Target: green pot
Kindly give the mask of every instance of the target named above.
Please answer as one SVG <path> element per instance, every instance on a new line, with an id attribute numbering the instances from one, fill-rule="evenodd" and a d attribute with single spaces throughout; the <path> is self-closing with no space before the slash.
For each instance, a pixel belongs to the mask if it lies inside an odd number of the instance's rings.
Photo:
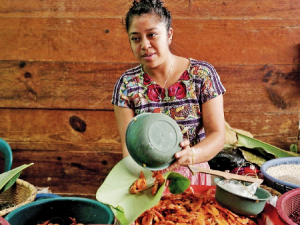
<path id="1" fill-rule="evenodd" d="M 221 186 L 220 186 L 219 182 L 223 180 L 223 178 L 217 177 L 213 179 L 216 184 L 216 190 L 215 197 L 218 203 L 223 206 L 236 213 L 241 215 L 250 216 L 256 215 L 262 212 L 264 208 L 267 201 L 268 200 L 272 198 L 272 195 L 266 190 L 262 188 L 258 187 L 256 192 L 254 195 L 258 198 L 257 200 L 242 196 L 239 195 L 235 193 L 231 190 L 231 191 L 225 189 Z M 244 182 L 243 182 L 246 186 L 251 184 L 250 183 Z"/>
<path id="2" fill-rule="evenodd" d="M 12 155 L 12 151 L 9 144 L 4 140 L 0 138 L 0 151 L 3 155 L 5 161 L 4 168 L 4 172 L 6 172 L 10 170 L 11 169 L 13 156 Z"/>
<path id="3" fill-rule="evenodd" d="M 69 217 L 76 218 L 77 223 L 90 224 L 113 224 L 114 220 L 114 216 L 112 210 L 107 206 L 97 201 L 89 199 L 84 198 L 71 197 L 59 198 L 45 199 L 39 200 L 35 202 L 29 203 L 14 210 L 4 218 L 12 225 L 33 225 L 50 220 L 51 223 L 66 224 L 71 224 Z"/>
<path id="4" fill-rule="evenodd" d="M 175 153 L 181 150 L 181 147 L 179 145 L 183 138 L 181 131 L 178 125 L 175 120 L 168 116 L 164 114 L 158 113 L 144 113 L 139 115 L 138 115 L 131 120 L 127 128 L 126 133 L 126 143 L 129 153 L 134 160 L 136 162 L 141 166 L 150 170 L 161 170 L 166 168 L 174 161 L 175 157 L 174 158 Z"/>

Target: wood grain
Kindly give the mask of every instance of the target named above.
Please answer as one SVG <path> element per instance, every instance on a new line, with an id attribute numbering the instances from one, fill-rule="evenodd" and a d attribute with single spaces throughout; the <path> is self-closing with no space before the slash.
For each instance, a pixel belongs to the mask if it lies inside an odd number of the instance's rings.
<path id="1" fill-rule="evenodd" d="M 81 62 L 103 62 L 135 63 L 136 61 L 131 52 L 126 33 L 121 19 L 109 18 L 82 18 L 0 18 L 0 59 L 5 60 L 44 61 Z M 171 46 L 172 53 L 201 60 L 205 60 L 213 64 L 291 64 L 298 53 L 297 43 L 299 43 L 300 29 L 299 30 L 300 19 L 292 19 L 286 20 L 280 19 L 260 20 L 256 19 L 246 20 L 225 19 L 221 20 L 211 19 L 199 20 L 173 19 L 174 36 Z"/>
<path id="2" fill-rule="evenodd" d="M 13 153 L 14 159 L 12 168 L 14 168 L 24 164 L 34 162 L 34 165 L 24 170 L 19 178 L 23 179 L 37 187 L 48 187 L 54 193 L 90 194 L 95 194 L 97 190 L 104 181 L 106 177 L 111 170 L 122 158 L 122 153 L 103 153 L 95 151 L 74 151 L 66 149 L 63 151 L 23 150 L 14 150 Z"/>
<path id="3" fill-rule="evenodd" d="M 221 19 L 228 18 L 260 18 L 264 19 L 277 18 L 299 18 L 300 12 L 300 3 L 297 1 L 267 0 L 262 1 L 256 0 L 245 0 L 241 1 L 225 0 L 218 0 L 214 1 L 206 0 L 195 0 L 191 1 L 187 0 L 167 0 L 163 2 L 170 11 L 174 19 L 183 18 L 193 19 L 202 18 L 217 18 Z M 114 0 L 113 2 L 109 0 L 101 0 L 97 1 L 89 0 L 84 1 L 74 0 L 64 0 L 66 1 L 52 0 L 43 1 L 37 0 L 28 0 L 25 5 L 19 0 L 2 0 L 0 8 L 0 17 L 50 17 L 73 18 L 105 18 L 112 17 L 116 18 L 125 17 L 127 11 L 131 5 L 132 1 L 130 0 Z"/>
<path id="4" fill-rule="evenodd" d="M 81 111 L 59 110 L 5 109 L 0 109 L 0 136 L 10 144 L 12 149 L 55 151 L 89 151 L 103 153 L 121 153 L 121 145 L 116 123 L 113 111 L 91 111 L 85 110 Z M 225 113 L 226 120 L 232 127 L 242 129 L 251 133 L 258 139 L 281 148 L 288 150 L 290 145 L 297 142 L 299 120 L 297 114 L 277 114 L 257 113 L 253 112 L 249 113 Z M 75 131 L 69 123 L 69 117 L 76 116 L 86 122 L 86 132 L 81 132 Z"/>
<path id="5" fill-rule="evenodd" d="M 124 17 L 133 0 L 85 0 L 29 0 L 25 2 L 20 0 L 2 0 L 0 6 L 0 137 L 9 143 L 13 151 L 13 168 L 24 164 L 35 162 L 32 166 L 22 172 L 21 178 L 38 187 L 49 187 L 52 192 L 67 196 L 79 196 L 95 198 L 95 193 L 115 164 L 122 159 L 121 145 L 111 101 L 114 84 L 123 72 L 137 65 L 137 61 L 132 54 L 125 29 Z M 227 91 L 224 97 L 225 118 L 231 127 L 242 129 L 251 133 L 255 138 L 288 151 L 291 144 L 297 144 L 300 150 L 300 42 L 300 2 L 295 0 L 290 1 L 274 0 L 213 0 L 165 0 L 165 4 L 172 13 L 174 34 L 171 46 L 172 53 L 183 56 L 206 61 L 214 65 Z M 0 154 L 0 165 L 3 165 L 3 156 Z"/>
<path id="6" fill-rule="evenodd" d="M 0 137 L 7 141 L 10 144 L 12 149 L 34 150 L 77 151 L 94 151 L 103 153 L 107 153 L 111 152 L 116 153 L 121 153 L 121 146 L 114 114 L 112 111 L 89 111 L 55 110 L 1 109 L 0 112 Z M 77 116 L 86 123 L 86 132 L 79 132 L 73 129 L 69 121 L 72 116 Z"/>
<path id="7" fill-rule="evenodd" d="M 65 109 L 111 110 L 114 110 L 111 101 L 114 85 L 119 76 L 128 69 L 138 65 L 134 63 L 105 63 L 41 62 L 15 61 L 0 61 L 0 72 L 2 80 L 0 83 L 0 107 L 11 108 Z M 227 91 L 224 97 L 224 104 L 225 112 L 270 113 L 291 113 L 298 114 L 300 106 L 300 81 L 299 70 L 296 65 L 276 65 L 269 64 L 265 65 L 214 65 L 220 76 L 221 80 Z"/>

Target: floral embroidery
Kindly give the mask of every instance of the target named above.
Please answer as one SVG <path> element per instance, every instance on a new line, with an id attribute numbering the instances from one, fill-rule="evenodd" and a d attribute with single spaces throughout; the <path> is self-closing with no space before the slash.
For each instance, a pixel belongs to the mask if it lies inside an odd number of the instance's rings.
<path id="1" fill-rule="evenodd" d="M 152 84 L 148 86 L 147 94 L 150 100 L 153 101 L 158 102 L 160 101 L 160 97 L 161 99 L 165 98 L 165 90 L 158 85 L 156 84 Z"/>
<path id="2" fill-rule="evenodd" d="M 144 73 L 144 80 L 143 84 L 145 85 L 149 85 L 151 83 L 151 79 L 149 75 Z"/>
<path id="3" fill-rule="evenodd" d="M 156 113 L 163 113 L 169 116 L 175 120 L 181 129 L 183 137 L 189 140 L 191 145 L 195 145 L 205 138 L 205 133 L 202 118 L 202 104 L 226 91 L 221 82 L 218 75 L 212 65 L 202 61 L 197 61 L 190 58 L 190 66 L 180 77 L 178 81 L 167 89 L 162 88 L 154 82 L 148 74 L 144 73 L 141 65 L 126 71 L 118 80 L 115 86 L 112 101 L 113 104 L 121 107 L 131 108 L 136 115 L 147 112 Z M 185 166 L 174 169 L 190 179 L 192 184 L 205 184 L 210 185 L 209 176 L 199 173 L 193 176 Z M 196 165 L 202 167 L 209 168 L 208 163 L 204 163 Z"/>
<path id="4" fill-rule="evenodd" d="M 186 88 L 183 82 L 178 82 L 176 83 L 170 87 L 168 88 L 169 92 L 168 92 L 170 97 L 174 96 L 178 99 L 182 99 L 182 98 L 186 97 Z"/>
<path id="5" fill-rule="evenodd" d="M 190 59 L 190 66 L 180 77 L 178 81 L 167 89 L 164 89 L 154 82 L 148 74 L 144 73 L 140 65 L 125 72 L 120 78 L 116 84 L 113 96 L 112 103 L 118 106 L 132 108 L 136 115 L 147 112 L 156 113 L 163 113 L 173 118 L 177 123 L 182 131 L 184 137 L 189 139 L 193 145 L 205 138 L 205 132 L 203 127 L 201 105 L 205 102 L 225 92 L 226 91 L 219 79 L 219 77 L 214 68 L 206 62 Z"/>

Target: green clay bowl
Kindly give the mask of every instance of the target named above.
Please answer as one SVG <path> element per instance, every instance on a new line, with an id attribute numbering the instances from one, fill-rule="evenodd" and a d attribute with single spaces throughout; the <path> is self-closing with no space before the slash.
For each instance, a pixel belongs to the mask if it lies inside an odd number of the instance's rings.
<path id="1" fill-rule="evenodd" d="M 219 183 L 219 182 L 223 180 L 223 178 L 217 177 L 213 179 L 216 184 L 216 190 L 215 197 L 217 201 L 219 204 L 240 215 L 251 216 L 257 215 L 258 214 L 262 212 L 264 208 L 267 201 L 268 200 L 272 198 L 272 195 L 266 190 L 262 188 L 258 187 L 256 192 L 254 195 L 258 198 L 257 200 L 239 195 L 235 193 L 231 190 L 230 191 L 223 188 Z M 250 183 L 244 182 L 243 182 L 246 186 L 251 184 Z"/>
<path id="2" fill-rule="evenodd" d="M 126 141 L 127 148 L 133 160 L 141 166 L 150 170 L 161 170 L 166 168 L 174 161 L 175 157 L 174 158 L 175 153 L 181 150 L 181 147 L 179 145 L 183 138 L 181 131 L 178 125 L 175 120 L 168 116 L 164 114 L 158 113 L 145 113 L 138 115 L 131 120 L 127 128 L 125 137 Z"/>

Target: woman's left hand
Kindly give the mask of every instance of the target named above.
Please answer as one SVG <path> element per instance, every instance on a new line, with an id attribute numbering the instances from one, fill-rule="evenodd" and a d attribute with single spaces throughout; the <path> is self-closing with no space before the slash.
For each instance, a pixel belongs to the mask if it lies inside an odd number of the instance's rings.
<path id="1" fill-rule="evenodd" d="M 190 165 L 193 163 L 192 154 L 193 154 L 191 149 L 189 145 L 190 144 L 189 140 L 185 140 L 181 142 L 180 145 L 182 148 L 183 149 L 175 154 L 176 161 L 169 166 L 166 170 L 166 171 L 170 171 L 180 166 L 185 166 Z"/>

